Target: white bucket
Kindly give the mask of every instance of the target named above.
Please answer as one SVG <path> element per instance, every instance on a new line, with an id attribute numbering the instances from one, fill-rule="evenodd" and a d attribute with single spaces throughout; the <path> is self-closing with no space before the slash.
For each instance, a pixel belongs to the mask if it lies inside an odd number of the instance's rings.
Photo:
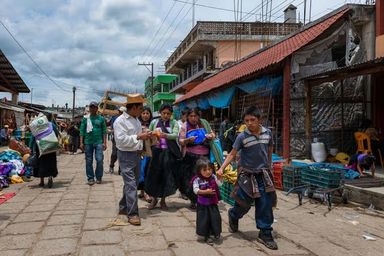
<path id="1" fill-rule="evenodd" d="M 338 152 L 338 149 L 336 148 L 330 148 L 330 150 L 329 150 L 331 155 L 334 156 L 336 156 Z"/>
<path id="2" fill-rule="evenodd" d="M 326 159 L 327 155 L 324 143 L 318 142 L 316 143 L 312 143 L 311 146 L 312 156 L 315 162 L 324 162 Z"/>

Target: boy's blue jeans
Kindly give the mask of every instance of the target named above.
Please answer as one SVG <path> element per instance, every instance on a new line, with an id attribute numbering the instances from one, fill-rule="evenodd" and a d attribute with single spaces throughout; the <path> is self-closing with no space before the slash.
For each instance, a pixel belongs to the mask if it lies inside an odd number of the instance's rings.
<path id="1" fill-rule="evenodd" d="M 257 175 L 256 178 L 261 196 L 262 197 L 254 199 L 250 197 L 239 187 L 236 196 L 241 199 L 249 206 L 247 207 L 241 207 L 236 201 L 233 208 L 229 209 L 229 214 L 231 218 L 236 219 L 240 219 L 250 210 L 252 202 L 255 201 L 255 211 L 256 227 L 265 233 L 269 235 L 272 230 L 272 226 L 274 219 L 272 208 L 273 202 L 273 193 L 266 193 L 263 180 L 261 175 Z"/>
<path id="2" fill-rule="evenodd" d="M 86 144 L 85 147 L 86 168 L 87 181 L 88 180 L 94 180 L 95 176 L 97 180 L 101 180 L 101 179 L 103 175 L 103 144 Z M 96 168 L 94 173 L 93 169 L 93 154 L 95 154 L 96 164 Z"/>

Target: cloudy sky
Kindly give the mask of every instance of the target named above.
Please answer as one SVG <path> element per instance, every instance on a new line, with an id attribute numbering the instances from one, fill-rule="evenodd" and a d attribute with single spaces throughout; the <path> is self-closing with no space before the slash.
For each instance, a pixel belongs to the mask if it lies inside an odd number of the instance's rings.
<path id="1" fill-rule="evenodd" d="M 155 74 L 162 71 L 164 61 L 189 31 L 192 25 L 191 0 L 43 0 L 1 0 L 0 20 L 38 65 L 36 66 L 0 23 L 0 48 L 11 62 L 29 88 L 33 88 L 33 103 L 62 105 L 66 103 L 72 104 L 72 86 L 78 87 L 76 97 L 77 105 L 85 105 L 91 100 L 100 100 L 104 90 L 110 88 L 126 92 L 142 92 L 146 78 L 150 74 L 144 66 L 138 66 L 137 62 L 155 62 Z M 234 20 L 234 0 L 197 0 L 195 20 Z M 312 12 L 312 19 L 318 18 L 342 5 L 346 2 L 362 3 L 366 1 L 323 0 L 313 1 Z M 303 0 L 274 0 L 271 15 L 271 21 L 282 21 L 282 11 L 291 3 L 297 6 L 303 20 Z M 262 0 L 242 0 L 243 20 L 254 21 L 260 18 Z M 20 94 L 20 100 L 30 102 L 31 94 Z"/>

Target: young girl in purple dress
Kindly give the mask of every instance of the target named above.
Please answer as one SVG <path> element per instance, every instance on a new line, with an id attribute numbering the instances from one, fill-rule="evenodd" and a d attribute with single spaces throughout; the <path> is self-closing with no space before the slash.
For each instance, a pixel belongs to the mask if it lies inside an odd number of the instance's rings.
<path id="1" fill-rule="evenodd" d="M 212 243 L 213 241 L 210 236 L 213 235 L 215 240 L 218 241 L 222 230 L 221 225 L 221 218 L 220 213 L 218 208 L 218 204 L 220 197 L 219 187 L 221 183 L 213 172 L 213 166 L 207 158 L 200 158 L 196 163 L 196 176 L 192 179 L 193 189 L 194 192 L 197 196 L 197 209 L 196 232 L 198 236 L 203 236 L 207 243 Z"/>

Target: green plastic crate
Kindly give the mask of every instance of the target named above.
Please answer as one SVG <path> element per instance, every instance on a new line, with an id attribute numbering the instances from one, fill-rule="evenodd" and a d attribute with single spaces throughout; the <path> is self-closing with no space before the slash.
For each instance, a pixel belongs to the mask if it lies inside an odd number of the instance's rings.
<path id="1" fill-rule="evenodd" d="M 303 170 L 307 168 L 308 167 L 284 166 L 283 169 L 283 190 L 286 191 L 290 190 L 292 188 L 298 187 L 302 185 L 303 185 L 301 178 L 302 169 Z"/>
<path id="2" fill-rule="evenodd" d="M 343 170 L 338 169 L 334 168 L 320 168 L 312 167 L 302 171 L 302 181 L 306 184 L 315 186 L 323 188 L 336 188 L 340 186 L 343 175 Z"/>
<path id="3" fill-rule="evenodd" d="M 232 206 L 234 206 L 235 202 L 235 200 L 234 199 L 230 197 L 231 192 L 233 191 L 234 185 L 225 181 L 224 181 L 221 187 L 220 186 L 221 199 L 225 202 L 231 205 Z"/>

